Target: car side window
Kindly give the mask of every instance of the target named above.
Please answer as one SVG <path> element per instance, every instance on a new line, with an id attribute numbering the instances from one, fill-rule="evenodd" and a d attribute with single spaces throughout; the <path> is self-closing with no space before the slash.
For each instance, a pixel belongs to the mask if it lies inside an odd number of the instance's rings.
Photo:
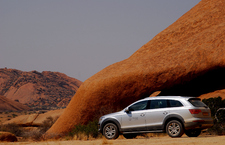
<path id="1" fill-rule="evenodd" d="M 147 109 L 148 103 L 148 101 L 143 101 L 139 102 L 135 104 L 134 104 L 131 106 L 129 108 L 130 111 L 134 111 L 143 110 Z"/>
<path id="2" fill-rule="evenodd" d="M 165 108 L 168 107 L 167 104 L 167 100 L 151 100 L 150 107 L 150 109 Z"/>
<path id="3" fill-rule="evenodd" d="M 179 101 L 175 100 L 174 100 L 169 100 L 170 107 L 180 107 L 184 105 Z"/>

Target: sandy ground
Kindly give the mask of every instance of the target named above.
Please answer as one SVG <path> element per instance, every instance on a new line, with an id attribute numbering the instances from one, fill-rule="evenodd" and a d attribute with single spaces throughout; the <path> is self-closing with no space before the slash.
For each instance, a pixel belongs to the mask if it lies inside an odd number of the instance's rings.
<path id="1" fill-rule="evenodd" d="M 100 139 L 85 141 L 72 140 L 66 141 L 53 141 L 33 142 L 18 142 L 14 143 L 0 142 L 0 145 L 108 145 L 136 145 L 134 144 L 141 145 L 180 145 L 178 144 L 187 145 L 224 145 L 225 143 L 225 136 L 202 136 L 195 138 L 190 138 L 186 136 L 184 136 L 180 138 L 171 138 L 167 136 L 165 137 L 152 137 L 148 138 L 130 139 L 122 139 L 112 140 Z"/>

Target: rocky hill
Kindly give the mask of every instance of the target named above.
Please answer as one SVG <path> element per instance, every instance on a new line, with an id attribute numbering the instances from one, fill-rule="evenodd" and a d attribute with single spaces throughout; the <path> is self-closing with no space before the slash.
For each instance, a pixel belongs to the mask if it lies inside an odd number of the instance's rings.
<path id="1" fill-rule="evenodd" d="M 5 111 L 17 111 L 28 110 L 31 109 L 27 106 L 15 101 L 13 101 L 5 97 L 0 95 L 0 112 Z"/>
<path id="2" fill-rule="evenodd" d="M 77 90 L 82 83 L 82 82 L 74 78 L 69 77 L 62 73 L 56 72 L 45 71 L 41 73 L 36 71 L 26 72 L 14 69 L 9 69 L 5 68 L 0 70 L 0 95 L 2 95 L 9 99 L 14 100 L 23 104 L 26 104 L 31 107 L 38 107 L 42 108 L 53 107 L 63 107 L 67 106 L 70 100 Z"/>
<path id="3" fill-rule="evenodd" d="M 161 32 L 135 52 L 132 56 L 122 61 L 111 65 L 105 68 L 88 79 L 82 84 L 77 92 L 68 105 L 64 112 L 53 126 L 48 131 L 46 135 L 51 134 L 56 134 L 67 133 L 77 124 L 82 123 L 84 124 L 96 117 L 100 110 L 107 109 L 111 109 L 112 112 L 124 107 L 137 100 L 148 96 L 155 91 L 162 91 L 161 95 L 183 95 L 198 96 L 219 90 L 225 89 L 225 14 L 225 0 L 203 0 L 166 29 Z"/>

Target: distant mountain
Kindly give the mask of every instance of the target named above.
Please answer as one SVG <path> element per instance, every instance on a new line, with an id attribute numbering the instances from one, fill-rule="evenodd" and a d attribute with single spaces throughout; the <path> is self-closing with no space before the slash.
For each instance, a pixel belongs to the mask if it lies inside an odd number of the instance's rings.
<path id="1" fill-rule="evenodd" d="M 26 104 L 31 107 L 39 107 L 43 108 L 50 107 L 63 107 L 67 106 L 69 102 L 78 89 L 82 82 L 74 78 L 69 77 L 62 73 L 56 72 L 44 71 L 41 73 L 36 71 L 26 72 L 14 69 L 10 69 L 4 68 L 6 69 L 0 69 L 0 95 L 2 95 L 9 99 L 14 100 L 23 104 Z"/>
<path id="2" fill-rule="evenodd" d="M 17 111 L 28 110 L 31 109 L 27 106 L 15 101 L 13 101 L 5 97 L 0 95 L 0 111 Z"/>

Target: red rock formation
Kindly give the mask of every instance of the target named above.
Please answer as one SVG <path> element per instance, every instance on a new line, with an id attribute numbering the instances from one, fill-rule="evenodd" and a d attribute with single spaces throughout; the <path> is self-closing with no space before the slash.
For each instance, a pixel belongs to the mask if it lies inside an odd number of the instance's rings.
<path id="1" fill-rule="evenodd" d="M 82 82 L 76 79 L 69 77 L 62 73 L 56 72 L 51 72 L 45 71 L 41 73 L 40 73 L 36 71 L 29 72 L 25 72 L 13 69 L 0 69 L 0 94 L 3 95 L 12 100 L 18 100 L 20 103 L 27 104 L 30 106 L 41 107 L 45 106 L 46 107 L 63 107 L 67 106 L 72 97 L 76 92 Z"/>
<path id="2" fill-rule="evenodd" d="M 5 97 L 0 95 L 0 111 L 17 111 L 28 110 L 31 109 L 27 106 L 15 101 L 13 101 Z"/>
<path id="3" fill-rule="evenodd" d="M 219 70 L 223 71 L 225 67 L 225 0 L 203 0 L 166 29 L 157 35 L 150 41 L 143 46 L 127 59 L 109 66 L 102 70 L 85 81 L 74 96 L 64 112 L 54 125 L 48 130 L 47 134 L 57 134 L 66 133 L 72 129 L 77 124 L 82 123 L 86 123 L 94 118 L 101 108 L 112 108 L 112 111 L 119 107 L 119 108 L 124 107 L 132 102 L 150 95 L 154 91 L 159 91 L 173 93 L 177 91 L 182 92 L 186 84 L 190 87 L 189 82 L 198 80 L 199 77 L 204 75 L 212 77 L 214 76 L 208 74 L 214 74 Z M 209 91 L 201 88 L 201 86 L 197 86 L 200 90 Z M 208 85 L 202 83 L 198 81 L 199 84 L 206 86 Z M 198 90 L 194 90 L 194 94 L 198 94 Z M 189 90 L 190 95 L 192 91 L 192 90 Z"/>
<path id="4" fill-rule="evenodd" d="M 7 132 L 0 132 L 0 141 L 2 142 L 17 142 L 18 141 L 15 135 L 11 133 Z M 4 144 L 5 143 L 3 143 L 3 144 Z"/>
<path id="5" fill-rule="evenodd" d="M 220 97 L 223 99 L 225 99 L 225 89 L 221 90 L 219 90 L 205 94 L 204 94 L 200 96 L 198 97 L 202 99 L 207 99 L 211 98 Z"/>

